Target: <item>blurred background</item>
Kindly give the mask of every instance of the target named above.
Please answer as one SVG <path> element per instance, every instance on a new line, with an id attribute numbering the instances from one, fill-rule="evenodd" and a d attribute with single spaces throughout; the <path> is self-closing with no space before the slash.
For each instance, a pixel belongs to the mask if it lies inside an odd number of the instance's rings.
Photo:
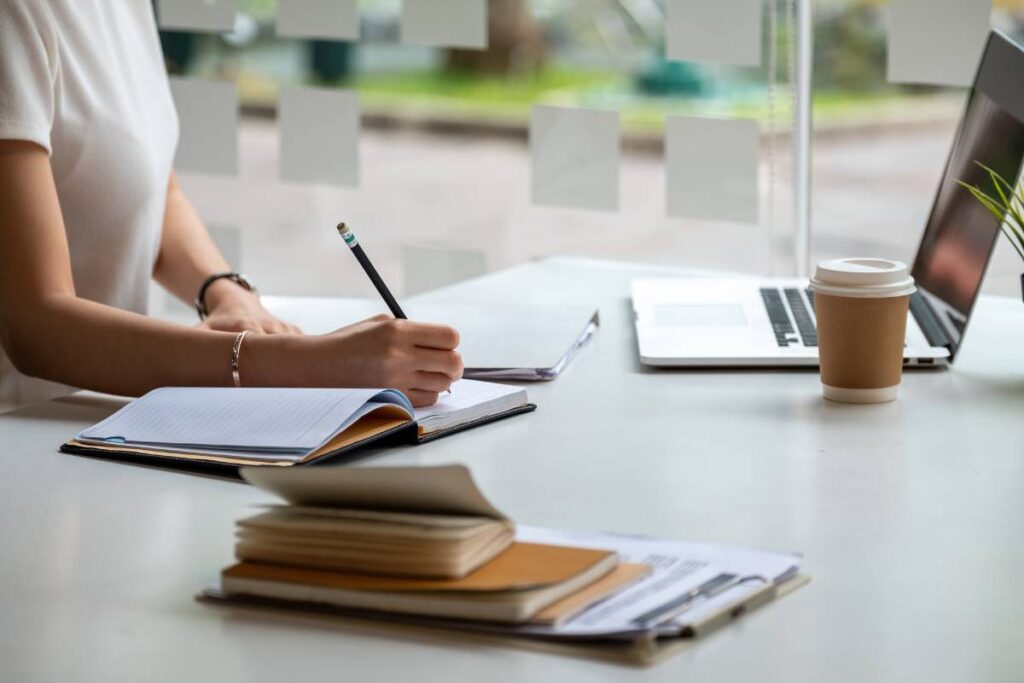
<path id="1" fill-rule="evenodd" d="M 237 82 L 242 110 L 239 137 L 240 171 L 237 177 L 181 174 L 187 191 L 234 265 L 256 279 L 265 293 L 372 297 L 373 292 L 333 230 L 339 219 L 352 223 L 382 274 L 400 292 L 408 295 L 545 256 L 572 255 L 783 275 L 794 273 L 792 230 L 791 2 L 765 2 L 765 55 L 760 69 L 665 61 L 664 0 L 490 0 L 490 48 L 470 51 L 409 46 L 399 43 L 400 0 L 361 0 L 362 39 L 352 43 L 286 39 L 275 35 L 276 0 L 240 0 L 234 32 L 225 35 L 169 32 L 160 34 L 170 73 Z M 964 89 L 890 85 L 886 79 L 886 3 L 876 0 L 819 0 L 815 1 L 815 139 L 812 259 L 863 254 L 911 259 L 927 216 L 965 96 Z M 668 113 L 753 118 L 761 125 L 761 221 L 756 225 L 693 221 L 665 216 L 663 124 Z M 618 213 L 533 207 L 530 200 L 529 114 L 534 103 L 615 109 L 621 114 L 623 140 Z M 356 90 L 362 110 L 360 186 L 352 188 L 286 183 L 278 178 L 277 89 L 291 83 Z M 1008 245 L 1001 243 L 985 289 L 1016 296 L 1023 266 Z M 995 0 L 991 25 L 1024 39 L 1024 0 Z"/>

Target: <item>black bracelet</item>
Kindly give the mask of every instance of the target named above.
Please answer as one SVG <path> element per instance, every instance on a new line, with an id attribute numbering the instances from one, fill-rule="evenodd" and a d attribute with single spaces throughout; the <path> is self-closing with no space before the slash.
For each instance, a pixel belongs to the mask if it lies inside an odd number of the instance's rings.
<path id="1" fill-rule="evenodd" d="M 205 319 L 209 313 L 205 303 L 205 295 L 209 287 L 215 282 L 221 279 L 228 279 L 234 282 L 244 289 L 251 292 L 256 292 L 256 288 L 250 279 L 243 274 L 234 272 L 226 272 L 211 275 L 204 280 L 194 301 L 195 307 L 201 321 Z"/>

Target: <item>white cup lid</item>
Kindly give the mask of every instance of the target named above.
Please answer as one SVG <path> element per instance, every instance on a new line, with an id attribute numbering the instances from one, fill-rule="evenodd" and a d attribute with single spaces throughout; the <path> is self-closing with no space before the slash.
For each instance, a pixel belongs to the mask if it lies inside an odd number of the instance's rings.
<path id="1" fill-rule="evenodd" d="M 850 258 L 824 261 L 818 264 L 811 280 L 811 287 L 815 293 L 838 296 L 864 298 L 882 298 L 904 296 L 914 293 L 916 289 L 913 278 L 909 274 L 907 265 L 903 262 L 879 258 Z"/>

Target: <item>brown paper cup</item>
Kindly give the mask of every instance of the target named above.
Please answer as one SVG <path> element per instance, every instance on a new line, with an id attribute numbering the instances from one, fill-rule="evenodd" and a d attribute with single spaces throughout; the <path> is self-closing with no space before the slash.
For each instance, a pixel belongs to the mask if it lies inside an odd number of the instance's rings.
<path id="1" fill-rule="evenodd" d="M 877 403 L 895 400 L 901 383 L 909 302 L 909 295 L 893 297 L 873 298 L 847 297 L 815 293 L 815 308 L 819 338 L 821 378 L 825 398 L 845 403 Z"/>

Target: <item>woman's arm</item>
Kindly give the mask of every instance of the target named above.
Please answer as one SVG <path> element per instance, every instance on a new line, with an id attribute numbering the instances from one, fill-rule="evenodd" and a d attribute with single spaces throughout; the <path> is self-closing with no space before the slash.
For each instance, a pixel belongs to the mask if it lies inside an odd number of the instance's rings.
<path id="1" fill-rule="evenodd" d="M 89 389 L 125 395 L 138 395 L 159 386 L 230 386 L 230 353 L 236 334 L 171 324 L 76 297 L 62 215 L 47 155 L 43 149 L 28 142 L 0 141 L 0 342 L 16 367 L 25 374 Z M 244 386 L 375 386 L 399 388 L 418 405 L 429 405 L 462 374 L 462 362 L 456 350 L 459 335 L 449 327 L 388 319 L 382 316 L 321 336 L 249 334 L 241 352 L 241 377 Z"/>
<path id="2" fill-rule="evenodd" d="M 168 187 L 165 214 L 159 254 L 154 271 L 154 278 L 169 291 L 190 305 L 204 280 L 211 275 L 231 270 L 212 240 L 201 219 L 187 198 L 172 171 Z M 299 328 L 279 320 L 263 308 L 258 295 L 248 291 L 229 280 L 217 280 L 206 290 L 205 301 L 209 314 L 202 326 L 213 330 L 240 331 L 245 329 L 270 333 L 299 333 Z"/>

